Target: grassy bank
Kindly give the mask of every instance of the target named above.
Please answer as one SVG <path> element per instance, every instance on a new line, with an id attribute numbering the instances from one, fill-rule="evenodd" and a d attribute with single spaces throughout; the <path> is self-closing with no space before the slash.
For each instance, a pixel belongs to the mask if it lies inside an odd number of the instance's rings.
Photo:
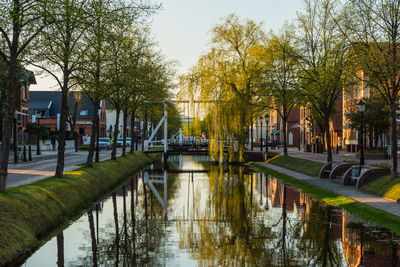
<path id="1" fill-rule="evenodd" d="M 386 175 L 366 184 L 361 187 L 362 190 L 368 192 L 381 196 L 391 200 L 396 201 L 400 199 L 400 179 L 391 180 L 391 175 Z M 319 176 L 319 172 L 324 163 L 289 156 L 285 157 L 281 156 L 277 156 L 270 160 L 269 163 L 283 167 L 288 169 L 306 174 L 312 176 Z M 357 160 L 354 164 L 358 164 Z M 384 166 L 376 166 L 379 167 L 386 167 Z"/>
<path id="2" fill-rule="evenodd" d="M 362 186 L 361 189 L 365 191 L 369 192 L 386 197 L 387 198 L 396 201 L 400 198 L 400 179 L 398 178 L 397 178 L 393 180 L 391 179 L 391 175 L 387 175 L 370 182 L 369 183 Z"/>
<path id="3" fill-rule="evenodd" d="M 0 265 L 13 261 L 22 254 L 28 253 L 41 244 L 41 238 L 45 236 L 60 225 L 88 208 L 118 186 L 130 175 L 134 174 L 154 160 L 141 152 L 136 151 L 132 156 L 120 157 L 116 161 L 109 160 L 94 164 L 92 169 L 84 167 L 65 173 L 62 178 L 51 177 L 32 184 L 7 189 L 5 193 L 0 193 Z"/>
<path id="4" fill-rule="evenodd" d="M 400 233 L 400 218 L 394 215 L 388 213 L 366 205 L 343 196 L 338 195 L 329 191 L 327 191 L 321 188 L 293 178 L 291 177 L 272 170 L 260 165 L 253 163 L 252 165 L 254 166 L 264 173 L 269 174 L 285 183 L 291 184 L 300 189 L 304 192 L 308 193 L 317 198 L 322 200 L 330 205 L 337 206 L 357 215 L 366 220 L 372 221 L 385 226 L 386 227 L 397 233 Z"/>
<path id="5" fill-rule="evenodd" d="M 269 163 L 285 168 L 295 171 L 303 173 L 308 175 L 313 176 L 319 177 L 319 173 L 321 168 L 325 165 L 325 163 L 308 160 L 305 159 L 288 156 L 284 157 L 285 156 L 277 156 L 268 161 L 270 162 Z"/>

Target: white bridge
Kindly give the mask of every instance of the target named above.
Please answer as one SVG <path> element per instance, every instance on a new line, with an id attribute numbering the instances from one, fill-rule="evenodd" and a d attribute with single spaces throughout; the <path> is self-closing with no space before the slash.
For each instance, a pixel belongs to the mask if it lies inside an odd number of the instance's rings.
<path id="1" fill-rule="evenodd" d="M 149 147 L 158 147 L 162 146 L 165 154 L 168 152 L 168 145 L 181 145 L 179 146 L 191 144 L 196 145 L 209 145 L 209 139 L 197 139 L 195 138 L 183 139 L 182 134 L 182 128 L 180 128 L 179 132 L 170 139 L 168 139 L 168 118 L 167 105 L 168 101 L 164 101 L 164 115 L 155 128 L 152 132 L 150 137 L 144 141 L 144 151 L 148 151 Z M 161 140 L 154 140 L 155 136 L 163 124 L 164 128 L 164 138 Z"/>

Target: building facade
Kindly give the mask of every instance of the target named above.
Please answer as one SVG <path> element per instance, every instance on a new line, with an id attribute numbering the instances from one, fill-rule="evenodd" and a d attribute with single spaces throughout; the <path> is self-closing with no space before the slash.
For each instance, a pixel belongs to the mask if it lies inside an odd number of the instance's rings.
<path id="1" fill-rule="evenodd" d="M 32 116 L 34 116 L 36 122 L 38 112 L 42 112 L 44 116 L 40 118 L 39 123 L 47 128 L 51 131 L 55 131 L 59 130 L 59 124 L 61 113 L 61 92 L 47 91 L 30 91 L 29 114 L 29 122 L 32 122 Z M 76 113 L 76 122 L 74 131 L 81 136 L 92 136 L 92 130 L 93 118 L 98 114 L 94 114 L 93 104 L 88 97 L 81 93 L 71 92 L 68 96 L 68 105 L 69 113 L 66 131 L 72 131 L 72 118 L 74 115 L 75 109 L 75 105 L 77 105 Z M 106 118 L 105 101 L 100 101 L 99 109 L 99 136 L 102 137 L 106 136 Z"/>

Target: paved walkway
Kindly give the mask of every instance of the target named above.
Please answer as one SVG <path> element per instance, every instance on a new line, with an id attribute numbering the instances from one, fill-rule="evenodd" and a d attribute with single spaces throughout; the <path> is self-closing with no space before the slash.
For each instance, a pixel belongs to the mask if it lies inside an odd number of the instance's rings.
<path id="1" fill-rule="evenodd" d="M 400 206 L 398 203 L 390 201 L 378 196 L 360 191 L 354 187 L 350 186 L 346 186 L 331 182 L 326 179 L 320 179 L 316 177 L 312 177 L 304 174 L 274 165 L 261 162 L 256 163 L 276 171 L 307 183 L 313 185 L 320 187 L 328 191 L 341 195 L 370 206 L 381 210 L 395 215 L 400 217 Z"/>
<path id="2" fill-rule="evenodd" d="M 54 176 L 57 162 L 57 158 L 58 150 L 43 150 L 41 155 L 36 155 L 36 151 L 32 152 L 33 161 L 14 163 L 10 163 L 8 166 L 8 178 L 6 187 L 13 187 L 32 183 L 44 179 L 50 176 Z M 88 151 L 80 150 L 75 152 L 73 144 L 69 139 L 66 144 L 64 168 L 64 172 L 70 171 L 81 167 L 86 161 Z M 100 149 L 99 161 L 110 159 L 111 155 L 111 150 Z M 117 156 L 121 156 L 122 148 L 117 148 Z M 9 158 L 13 157 L 12 151 Z M 129 152 L 129 146 L 126 151 Z"/>
<path id="3" fill-rule="evenodd" d="M 288 155 L 291 156 L 298 157 L 310 160 L 321 162 L 327 162 L 327 153 L 319 153 L 305 152 L 302 150 L 298 150 L 298 148 L 290 147 L 288 149 Z M 356 157 L 356 153 L 349 152 L 340 150 L 338 154 L 334 153 L 332 154 L 333 160 L 338 162 L 349 161 L 358 161 L 360 160 Z M 375 165 L 384 164 L 391 165 L 391 159 L 366 159 L 365 162 L 366 165 Z M 283 154 L 283 148 L 271 149 L 269 146 L 269 152 L 273 152 Z M 260 151 L 260 147 L 254 147 L 252 151 Z M 398 151 L 398 164 L 400 167 L 400 154 Z M 250 150 L 250 146 L 246 146 L 247 149 Z M 262 150 L 265 151 L 265 146 Z"/>

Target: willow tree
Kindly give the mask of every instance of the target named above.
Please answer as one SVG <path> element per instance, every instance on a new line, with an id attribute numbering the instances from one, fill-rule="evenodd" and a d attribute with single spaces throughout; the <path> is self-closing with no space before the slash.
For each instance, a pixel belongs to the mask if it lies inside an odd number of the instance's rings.
<path id="1" fill-rule="evenodd" d="M 339 14 L 340 0 L 305 0 L 305 6 L 304 13 L 299 13 L 298 38 L 296 45 L 297 49 L 296 56 L 300 67 L 299 76 L 302 82 L 302 94 L 315 113 L 322 120 L 323 128 L 327 150 L 327 161 L 331 163 L 332 159 L 331 138 L 329 128 L 330 120 L 335 112 L 335 108 L 336 102 L 343 89 L 346 80 L 345 71 L 348 59 L 348 44 L 336 22 L 336 18 Z"/>
<path id="2" fill-rule="evenodd" d="M 353 69 L 356 79 L 364 84 L 383 98 L 390 111 L 390 119 L 391 127 L 390 136 L 392 147 L 391 156 L 392 164 L 392 178 L 396 177 L 398 168 L 397 155 L 398 134 L 397 129 L 397 112 L 399 103 L 400 83 L 399 75 L 400 75 L 400 0 L 350 0 L 346 15 L 341 20 L 344 25 L 343 29 L 347 31 L 346 35 L 351 43 L 351 49 L 354 62 Z"/>
<path id="3" fill-rule="evenodd" d="M 216 145 L 215 140 L 219 140 L 221 153 L 223 148 L 222 142 L 225 136 L 232 140 L 238 140 L 238 157 L 237 161 L 244 162 L 245 131 L 245 127 L 248 121 L 248 109 L 255 97 L 257 89 L 256 80 L 259 75 L 261 62 L 257 61 L 255 56 L 258 52 L 265 34 L 262 30 L 262 24 L 258 24 L 250 20 L 240 21 L 236 15 L 232 14 L 227 16 L 221 24 L 215 26 L 212 31 L 211 46 L 209 52 L 200 58 L 195 69 L 198 86 L 183 89 L 197 91 L 192 93 L 201 99 L 214 104 L 214 108 L 208 109 L 215 113 L 216 121 L 216 125 L 210 125 L 214 130 L 211 136 L 212 144 Z"/>

